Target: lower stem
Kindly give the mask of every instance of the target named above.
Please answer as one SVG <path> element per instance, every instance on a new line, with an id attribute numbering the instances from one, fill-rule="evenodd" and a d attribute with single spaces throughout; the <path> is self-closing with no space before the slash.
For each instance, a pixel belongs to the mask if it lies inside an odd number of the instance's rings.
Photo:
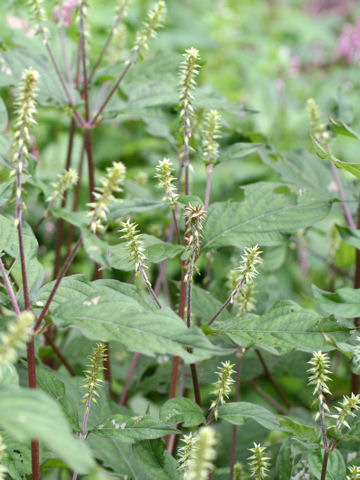
<path id="1" fill-rule="evenodd" d="M 129 389 L 129 385 L 134 373 L 140 354 L 137 351 L 133 356 L 128 373 L 124 386 L 119 402 L 120 405 L 125 405 L 127 400 Z"/>
<path id="2" fill-rule="evenodd" d="M 326 480 L 327 465 L 328 463 L 329 451 L 325 449 L 324 454 L 322 466 L 321 476 L 321 480 Z"/>
<path id="3" fill-rule="evenodd" d="M 233 425 L 232 430 L 232 439 L 231 452 L 230 467 L 230 471 L 229 480 L 233 480 L 234 476 L 234 470 L 236 455 L 237 431 L 237 425 Z M 239 402 L 240 392 L 241 368 L 243 352 L 240 349 L 237 353 L 237 366 L 235 386 L 235 402 Z"/>
<path id="4" fill-rule="evenodd" d="M 36 368 L 35 357 L 34 340 L 32 337 L 27 343 L 27 352 L 28 374 L 28 380 L 29 388 L 36 389 Z M 32 480 L 40 480 L 40 473 L 39 450 L 39 444 L 38 440 L 32 440 L 31 443 L 32 472 Z"/>

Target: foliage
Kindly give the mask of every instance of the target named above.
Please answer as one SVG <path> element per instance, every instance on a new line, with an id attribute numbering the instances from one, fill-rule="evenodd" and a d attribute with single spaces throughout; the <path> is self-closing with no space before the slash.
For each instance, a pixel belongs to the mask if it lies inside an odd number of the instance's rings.
<path id="1" fill-rule="evenodd" d="M 360 354 L 360 296 L 359 163 L 357 159 L 360 125 L 357 104 L 359 86 L 359 8 L 328 7 L 318 16 L 319 1 L 205 0 L 191 1 L 96 0 L 4 0 L 0 9 L 0 276 L 0 479 L 113 478 L 133 480 L 238 479 L 322 480 L 360 478 L 360 399 L 359 394 Z"/>

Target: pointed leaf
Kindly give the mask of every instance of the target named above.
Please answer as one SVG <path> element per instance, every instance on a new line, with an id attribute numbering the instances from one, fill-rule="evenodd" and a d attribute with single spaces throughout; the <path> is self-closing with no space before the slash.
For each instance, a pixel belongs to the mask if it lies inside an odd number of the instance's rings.
<path id="1" fill-rule="evenodd" d="M 251 419 L 258 423 L 268 430 L 282 430 L 282 429 L 275 415 L 263 406 L 245 402 L 233 402 L 235 403 L 230 403 L 220 406 L 219 411 L 219 417 L 235 425 L 241 425 L 250 419 Z"/>
<path id="2" fill-rule="evenodd" d="M 294 186 L 267 182 L 243 187 L 245 196 L 243 202 L 233 202 L 229 201 L 216 203 L 210 208 L 204 227 L 204 240 L 203 249 L 212 248 L 229 245 L 241 247 L 257 244 L 268 246 L 278 245 L 282 243 L 285 235 L 315 223 L 326 217 L 330 210 L 331 201 L 319 193 L 309 189 L 300 189 Z"/>
<path id="3" fill-rule="evenodd" d="M 330 125 L 331 125 L 333 132 L 339 135 L 348 136 L 355 139 L 360 140 L 360 136 L 350 127 L 347 124 L 340 120 L 338 120 L 331 116 L 329 116 Z"/>
<path id="4" fill-rule="evenodd" d="M 15 438 L 21 442 L 29 441 L 36 438 L 42 442 L 69 465 L 73 469 L 77 470 L 81 473 L 86 473 L 93 469 L 95 464 L 85 443 L 73 437 L 72 433 L 58 404 L 43 392 L 38 390 L 33 390 L 16 387 L 0 388 L 0 426 Z"/>
<path id="5" fill-rule="evenodd" d="M 140 440 L 162 438 L 160 437 L 177 432 L 177 430 L 164 423 L 149 416 L 139 415 L 122 415 L 118 414 L 108 418 L 94 429 L 93 433 L 101 436 L 117 438 L 123 442 L 128 443 L 133 443 Z"/>
<path id="6" fill-rule="evenodd" d="M 358 317 L 360 316 L 360 289 L 344 288 L 339 289 L 334 293 L 328 292 L 320 289 L 313 284 L 313 290 L 314 296 L 318 301 L 322 309 L 328 314 L 347 318 Z"/>
<path id="7" fill-rule="evenodd" d="M 204 422 L 205 418 L 202 410 L 197 403 L 187 398 L 182 398 L 174 398 L 169 400 L 163 404 L 160 410 L 159 416 L 162 421 L 167 424 L 172 425 L 179 423 L 182 423 L 184 427 L 196 426 Z"/>

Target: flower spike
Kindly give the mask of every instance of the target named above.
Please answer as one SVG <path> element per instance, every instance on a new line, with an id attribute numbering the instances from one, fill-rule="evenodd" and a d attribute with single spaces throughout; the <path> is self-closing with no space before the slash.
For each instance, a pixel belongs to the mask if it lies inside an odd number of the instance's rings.
<path id="1" fill-rule="evenodd" d="M 213 462 L 216 456 L 216 452 L 215 448 L 216 444 L 215 430 L 211 427 L 207 426 L 202 428 L 201 428 L 198 434 L 195 448 L 193 449 L 193 453 L 188 463 L 184 476 L 184 480 L 207 480 L 210 472 L 214 469 Z"/>
<path id="2" fill-rule="evenodd" d="M 259 444 L 254 443 L 254 447 L 249 450 L 253 453 L 248 459 L 251 472 L 251 477 L 253 477 L 257 480 L 261 480 L 265 479 L 268 475 L 269 466 L 269 462 L 270 458 L 265 455 L 265 448 Z"/>

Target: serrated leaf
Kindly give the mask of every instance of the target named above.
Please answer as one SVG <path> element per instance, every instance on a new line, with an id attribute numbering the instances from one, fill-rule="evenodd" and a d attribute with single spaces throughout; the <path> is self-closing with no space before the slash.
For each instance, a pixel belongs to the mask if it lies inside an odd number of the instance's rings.
<path id="1" fill-rule="evenodd" d="M 217 320 L 212 326 L 214 331 L 227 335 L 237 344 L 243 347 L 257 346 L 274 354 L 284 354 L 296 349 L 301 351 L 312 352 L 323 348 L 326 342 L 325 334 L 329 336 L 336 336 L 340 338 L 348 338 L 348 330 L 340 325 L 335 320 L 323 321 L 314 310 L 300 308 L 295 302 L 278 302 L 265 314 L 260 316 L 248 314 L 222 321 Z"/>
<path id="2" fill-rule="evenodd" d="M 333 131 L 336 134 L 350 137 L 354 139 L 360 140 L 360 136 L 350 127 L 344 122 L 340 120 L 338 120 L 331 116 L 329 116 L 329 121 Z"/>
<path id="3" fill-rule="evenodd" d="M 338 168 L 342 168 L 348 171 L 360 179 L 360 164 L 358 163 L 345 162 L 337 158 L 332 152 L 330 148 L 324 145 L 320 142 L 312 135 L 312 140 L 315 151 L 317 155 L 321 158 L 329 160 L 335 164 Z"/>
<path id="4" fill-rule="evenodd" d="M 261 143 L 240 142 L 234 144 L 227 148 L 222 150 L 219 157 L 219 162 L 223 162 L 229 160 L 240 159 L 259 151 L 260 149 L 265 147 L 265 145 Z"/>
<path id="5" fill-rule="evenodd" d="M 85 443 L 75 438 L 72 433 L 58 404 L 43 392 L 38 390 L 33 390 L 17 387 L 0 388 L 0 425 L 5 430 L 13 437 L 21 442 L 25 442 L 37 438 L 62 459 L 73 469 L 83 473 L 87 473 L 96 466 Z"/>
<path id="6" fill-rule="evenodd" d="M 127 443 L 133 443 L 140 440 L 161 438 L 163 436 L 177 432 L 177 430 L 160 421 L 149 416 L 139 415 L 122 415 L 114 415 L 106 419 L 91 432 L 96 435 L 117 438 L 121 441 Z"/>
<path id="7" fill-rule="evenodd" d="M 314 285 L 312 288 L 315 299 L 319 302 L 320 307 L 328 314 L 348 318 L 356 317 L 360 316 L 360 289 L 342 288 L 333 293 L 322 290 Z"/>
<path id="8" fill-rule="evenodd" d="M 341 452 L 337 449 L 334 450 L 329 452 L 329 455 L 326 473 L 326 480 L 337 480 L 344 479 L 346 474 L 346 468 L 345 463 Z M 312 473 L 316 479 L 320 479 L 321 475 L 323 460 L 323 451 L 319 450 L 311 453 L 308 458 L 310 467 Z"/>
<path id="9" fill-rule="evenodd" d="M 1 436 L 6 447 L 2 460 L 2 464 L 6 467 L 11 478 L 18 480 L 23 480 L 24 475 L 31 475 L 32 471 L 31 452 L 30 443 L 21 443 L 15 440 L 9 435 L 6 432 L 2 431 Z"/>
<path id="10" fill-rule="evenodd" d="M 141 480 L 151 480 L 156 478 L 156 480 L 175 480 L 180 478 L 180 473 L 178 470 L 178 465 L 174 457 L 167 452 L 164 442 L 157 440 L 143 441 L 133 445 L 133 450 L 134 458 L 137 460 L 143 471 Z"/>
<path id="11" fill-rule="evenodd" d="M 196 426 L 204 422 L 205 418 L 201 408 L 193 401 L 187 398 L 174 398 L 169 400 L 163 404 L 160 410 L 159 416 L 161 420 L 165 423 L 170 425 L 174 425 L 178 423 L 182 423 L 184 427 Z"/>
<path id="12" fill-rule="evenodd" d="M 291 439 L 285 439 L 282 443 L 281 447 L 276 460 L 276 476 L 277 480 L 287 480 L 291 479 L 292 472 L 293 468 L 293 462 L 291 444 Z"/>
<path id="13" fill-rule="evenodd" d="M 241 425 L 250 419 L 251 419 L 258 423 L 268 430 L 282 430 L 276 416 L 270 411 L 264 407 L 252 403 L 244 402 L 231 402 L 219 407 L 219 418 L 225 420 L 234 425 Z"/>
<path id="14" fill-rule="evenodd" d="M 313 443 L 317 443 L 320 437 L 320 433 L 319 428 L 301 423 L 293 418 L 289 417 L 281 417 L 279 420 L 281 426 L 285 428 L 289 431 L 294 435 L 300 438 L 308 441 Z"/>
<path id="15" fill-rule="evenodd" d="M 37 259 L 36 256 L 38 248 L 38 243 L 30 227 L 26 223 L 23 226 L 23 241 L 25 260 L 27 271 L 27 275 L 30 297 L 33 299 L 43 279 L 43 268 Z M 5 252 L 17 260 L 11 268 L 19 268 L 20 264 L 20 254 L 17 229 L 14 224 L 14 220 L 0 215 L 0 253 Z M 21 288 L 17 293 L 20 304 L 22 301 L 23 293 Z"/>
<path id="16" fill-rule="evenodd" d="M 274 246 L 283 243 L 284 236 L 304 227 L 312 225 L 326 217 L 330 211 L 331 201 L 326 197 L 312 190 L 306 189 L 301 190 L 295 186 L 269 182 L 263 183 L 261 182 L 243 187 L 245 197 L 242 202 L 234 202 L 230 201 L 215 203 L 210 209 L 205 221 L 203 249 L 208 249 L 223 246 L 231 245 L 239 247 L 250 246 L 257 244 L 265 246 Z"/>
<path id="17" fill-rule="evenodd" d="M 213 346 L 205 335 L 196 327 L 188 329 L 182 320 L 168 308 L 164 308 L 156 312 L 143 311 L 141 306 L 128 297 L 121 295 L 116 298 L 112 295 L 103 295 L 96 305 L 74 302 L 62 305 L 53 312 L 54 323 L 60 327 L 72 326 L 79 328 L 85 336 L 93 340 L 108 341 L 115 340 L 126 346 L 130 351 L 142 353 L 151 356 L 159 354 L 177 355 L 184 359 L 187 364 L 195 361 L 205 359 L 217 354 L 225 354 L 224 350 Z M 185 347 L 193 347 L 193 353 L 189 353 Z"/>
<path id="18" fill-rule="evenodd" d="M 112 202 L 110 206 L 110 210 L 107 218 L 110 221 L 116 221 L 125 215 L 145 212 L 153 210 L 164 206 L 163 202 L 142 199 L 130 200 L 120 200 L 120 199 Z"/>
<path id="19" fill-rule="evenodd" d="M 163 241 L 151 235 L 143 234 L 139 237 L 144 247 L 144 253 L 149 263 L 158 263 L 168 258 L 172 258 L 180 254 L 184 251 L 184 247 L 178 245 L 174 245 Z M 125 271 L 135 270 L 134 262 L 130 260 L 130 256 L 129 251 L 125 243 L 119 243 L 121 244 L 109 246 L 109 263 L 111 267 Z"/>

